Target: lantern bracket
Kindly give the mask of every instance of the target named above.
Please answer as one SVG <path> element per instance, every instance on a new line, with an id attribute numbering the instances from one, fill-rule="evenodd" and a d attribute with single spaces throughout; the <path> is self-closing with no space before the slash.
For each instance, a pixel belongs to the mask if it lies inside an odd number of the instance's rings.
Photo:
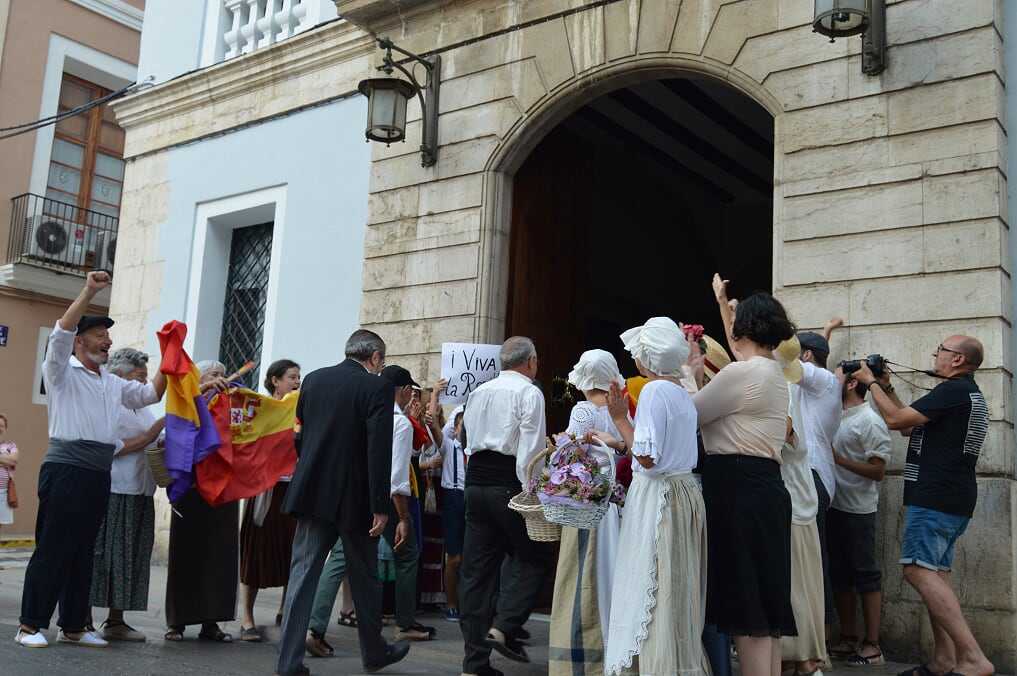
<path id="1" fill-rule="evenodd" d="M 421 140 L 422 166 L 427 167 L 436 165 L 438 153 L 438 118 L 441 59 L 439 55 L 421 57 L 397 46 L 387 37 L 378 38 L 378 46 L 386 51 L 382 64 L 378 69 L 390 75 L 396 70 L 403 74 L 412 85 L 420 101 L 422 120 L 422 129 Z M 403 55 L 410 61 L 423 65 L 426 72 L 425 82 L 422 86 L 410 70 L 404 67 L 402 62 L 393 59 L 392 51 Z"/>

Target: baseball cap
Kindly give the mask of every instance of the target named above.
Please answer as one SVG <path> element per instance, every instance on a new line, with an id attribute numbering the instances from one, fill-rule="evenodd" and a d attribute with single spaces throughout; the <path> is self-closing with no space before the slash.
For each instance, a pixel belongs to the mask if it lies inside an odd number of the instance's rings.
<path id="1" fill-rule="evenodd" d="M 403 387 L 408 385 L 417 388 L 421 387 L 412 379 L 410 372 L 404 368 L 396 365 L 385 366 L 380 375 L 396 387 Z"/>
<path id="2" fill-rule="evenodd" d="M 830 347 L 828 342 L 824 337 L 817 333 L 813 332 L 801 332 L 797 334 L 798 340 L 801 346 L 802 350 L 809 350 L 827 355 L 830 353 Z"/>
<path id="3" fill-rule="evenodd" d="M 104 316 L 90 315 L 85 315 L 79 320 L 76 331 L 77 336 L 88 330 L 95 327 L 102 327 L 108 329 L 114 325 L 114 321 L 108 317 Z"/>

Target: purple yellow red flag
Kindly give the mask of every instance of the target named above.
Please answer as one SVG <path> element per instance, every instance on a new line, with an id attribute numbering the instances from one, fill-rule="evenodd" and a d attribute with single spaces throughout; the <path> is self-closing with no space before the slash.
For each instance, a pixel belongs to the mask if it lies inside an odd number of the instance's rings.
<path id="1" fill-rule="evenodd" d="M 200 372 L 182 347 L 188 331 L 186 325 L 175 320 L 166 324 L 157 334 L 162 354 L 160 371 L 167 377 L 165 431 L 165 464 L 173 481 L 167 489 L 168 496 L 171 502 L 179 500 L 193 484 L 193 467 L 219 447 L 220 441 L 219 434 L 200 391 Z"/>

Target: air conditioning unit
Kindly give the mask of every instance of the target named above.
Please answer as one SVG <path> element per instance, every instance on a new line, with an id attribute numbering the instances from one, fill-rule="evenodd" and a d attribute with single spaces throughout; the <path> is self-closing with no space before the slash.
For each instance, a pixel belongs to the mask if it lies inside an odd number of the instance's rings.
<path id="1" fill-rule="evenodd" d="M 39 214 L 26 218 L 26 229 L 22 255 L 41 263 L 85 269 L 104 269 L 107 254 L 106 239 L 109 232 L 45 214 Z"/>

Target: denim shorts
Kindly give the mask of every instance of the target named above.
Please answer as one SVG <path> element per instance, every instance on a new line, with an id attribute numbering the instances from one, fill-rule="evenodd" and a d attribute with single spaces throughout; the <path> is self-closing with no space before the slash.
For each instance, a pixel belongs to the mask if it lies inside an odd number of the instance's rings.
<path id="1" fill-rule="evenodd" d="M 904 565 L 916 565 L 933 571 L 950 571 L 953 563 L 955 543 L 964 532 L 971 518 L 915 506 L 907 506 L 906 511 L 903 540 L 900 563 Z"/>

